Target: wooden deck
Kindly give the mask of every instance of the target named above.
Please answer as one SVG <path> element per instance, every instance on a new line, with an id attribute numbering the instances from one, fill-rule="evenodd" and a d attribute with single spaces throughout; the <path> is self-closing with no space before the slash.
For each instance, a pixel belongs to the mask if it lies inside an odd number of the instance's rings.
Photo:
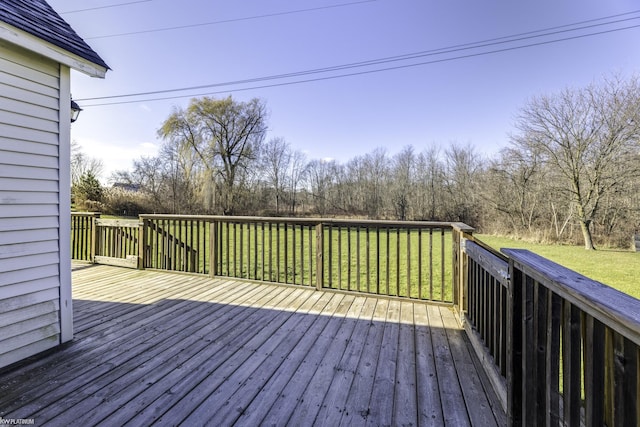
<path id="1" fill-rule="evenodd" d="M 170 425 L 287 425 L 298 426 L 321 425 L 414 425 L 489 426 L 506 424 L 505 416 L 451 310 L 445 306 L 287 287 L 150 271 L 139 271 L 114 267 L 74 265 L 75 340 L 62 349 L 0 374 L 0 418 L 33 418 L 36 425 Z"/>

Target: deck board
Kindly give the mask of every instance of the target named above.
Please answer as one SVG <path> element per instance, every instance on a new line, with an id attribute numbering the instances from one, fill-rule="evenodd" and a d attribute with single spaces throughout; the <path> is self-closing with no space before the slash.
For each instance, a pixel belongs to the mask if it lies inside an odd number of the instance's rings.
<path id="1" fill-rule="evenodd" d="M 0 417 L 5 418 L 34 418 L 36 425 L 154 425 L 305 425 L 503 425 L 507 422 L 484 375 L 476 371 L 478 365 L 450 307 L 373 297 L 369 295 L 318 292 L 310 288 L 271 285 L 106 266 L 86 266 L 73 271 L 75 340 L 61 349 L 0 373 Z"/>
<path id="2" fill-rule="evenodd" d="M 365 425 L 366 420 L 369 413 L 369 403 L 374 384 L 378 360 L 378 351 L 382 342 L 384 327 L 384 323 L 388 306 L 388 300 L 378 299 L 370 322 L 369 322 L 362 355 L 355 373 L 353 381 L 346 400 L 346 407 L 348 410 L 343 411 L 340 425 L 347 426 L 354 426 Z"/>
<path id="3" fill-rule="evenodd" d="M 415 361 L 416 359 L 414 309 L 414 304 L 407 302 L 402 302 L 400 309 L 400 314 L 399 337 L 396 370 L 396 378 L 394 398 L 394 406 L 393 425 L 417 425 L 416 367 Z"/>
<path id="4" fill-rule="evenodd" d="M 426 305 L 416 305 L 414 312 L 414 317 L 416 324 L 416 335 L 415 339 L 416 355 L 416 384 L 418 423 L 423 426 L 435 426 L 442 425 L 443 414 L 437 375 L 431 331 L 429 327 L 429 319 Z"/>
<path id="5" fill-rule="evenodd" d="M 368 329 L 372 319 L 376 305 L 376 299 L 372 298 L 367 298 L 364 302 L 355 327 L 351 337 L 348 342 L 341 359 L 336 367 L 336 371 L 325 396 L 319 412 L 316 418 L 326 425 L 331 426 L 336 426 L 340 424 L 341 419 L 346 407 L 346 401 L 351 392 L 344 392 L 349 391 L 355 377 L 359 361 L 362 356 Z"/>

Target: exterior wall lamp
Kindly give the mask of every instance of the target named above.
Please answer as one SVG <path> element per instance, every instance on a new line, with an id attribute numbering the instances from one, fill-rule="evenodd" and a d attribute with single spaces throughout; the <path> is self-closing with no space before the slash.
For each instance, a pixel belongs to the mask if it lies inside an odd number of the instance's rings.
<path id="1" fill-rule="evenodd" d="M 71 98 L 71 106 L 70 104 L 71 112 L 71 123 L 75 122 L 77 119 L 79 115 L 82 110 L 78 104 L 74 101 Z"/>

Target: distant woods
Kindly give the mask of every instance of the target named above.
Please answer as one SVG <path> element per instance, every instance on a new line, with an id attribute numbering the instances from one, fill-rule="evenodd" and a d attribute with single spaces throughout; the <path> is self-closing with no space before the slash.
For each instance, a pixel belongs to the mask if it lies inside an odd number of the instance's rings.
<path id="1" fill-rule="evenodd" d="M 519 111 L 509 145 L 492 158 L 484 158 L 470 145 L 451 144 L 445 148 L 430 147 L 420 151 L 409 145 L 393 156 L 379 147 L 343 163 L 333 160 L 309 159 L 282 137 L 266 140 L 267 110 L 265 103 L 257 98 L 244 103 L 231 99 L 200 98 L 192 100 L 186 109 L 176 108 L 157 131 L 163 142 L 159 156 L 138 158 L 132 171 L 119 172 L 111 178 L 116 187 L 107 189 L 101 201 L 108 212 L 133 215 L 143 212 L 190 214 L 333 216 L 384 219 L 462 221 L 488 233 L 514 234 L 543 241 L 581 242 L 590 250 L 599 244 L 629 247 L 634 230 L 640 226 L 640 86 L 636 78 L 624 79 L 614 77 L 584 88 L 566 89 L 559 93 L 534 97 Z"/>

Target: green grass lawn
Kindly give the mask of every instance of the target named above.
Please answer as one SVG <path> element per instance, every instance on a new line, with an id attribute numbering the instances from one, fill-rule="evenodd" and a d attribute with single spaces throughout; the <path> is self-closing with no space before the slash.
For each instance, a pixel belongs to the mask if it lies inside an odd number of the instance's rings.
<path id="1" fill-rule="evenodd" d="M 202 220 L 188 220 L 158 219 L 145 231 L 145 267 L 209 274 L 213 268 L 211 254 L 215 252 L 215 275 L 312 286 L 316 286 L 318 272 L 317 241 L 315 225 L 294 226 L 281 224 L 220 222 L 216 232 L 216 250 L 212 251 L 210 222 Z M 452 278 L 453 265 L 451 231 L 444 229 L 425 230 L 348 226 L 325 226 L 323 236 L 322 274 L 324 287 L 342 290 L 357 291 L 440 301 L 451 301 L 453 297 Z M 118 231 L 102 225 L 96 255 L 113 257 L 138 254 L 137 231 Z M 74 259 L 88 259 L 90 251 L 86 248 L 91 239 L 89 223 L 74 220 L 72 236 Z M 122 248 L 128 242 L 127 250 Z"/>
<path id="2" fill-rule="evenodd" d="M 502 237 L 479 234 L 475 237 L 495 248 L 518 248 L 527 249 L 586 276 L 622 291 L 640 299 L 640 253 L 622 250 L 605 249 L 593 251 L 588 251 L 580 246 L 538 244 Z"/>
<path id="3" fill-rule="evenodd" d="M 351 233 L 344 228 L 336 228 L 330 235 L 325 229 L 324 242 L 324 286 L 338 289 L 368 291 L 385 294 L 409 296 L 438 300 L 451 300 L 451 232 L 430 234 L 425 231 L 419 236 L 415 230 L 408 234 L 405 230 L 400 233 L 392 230 L 388 233 L 382 228 L 379 237 L 373 229 L 369 232 L 352 227 Z M 222 227 L 219 231 L 218 275 L 301 284 L 314 286 L 316 281 L 316 244 L 315 227 L 277 232 L 273 225 L 271 233 L 261 225 L 244 226 L 235 228 Z M 524 248 L 640 299 L 640 288 L 635 281 L 640 275 L 640 253 L 610 249 L 587 251 L 577 246 L 538 244 L 488 235 L 476 235 L 480 239 L 495 248 Z M 198 265 L 192 271 L 208 274 L 210 267 L 209 228 L 208 223 L 197 221 L 187 224 L 160 221 L 159 227 L 194 249 L 193 259 Z M 163 243 L 158 248 L 157 233 L 149 232 L 155 246 L 149 267 L 164 268 L 168 252 L 174 264 L 189 256 L 184 244 L 169 251 L 171 244 Z"/>
<path id="4" fill-rule="evenodd" d="M 353 227 L 349 230 L 335 227 L 331 233 L 325 228 L 323 255 L 323 274 L 325 287 L 343 290 L 354 290 L 391 295 L 409 296 L 414 298 L 450 301 L 452 297 L 451 278 L 451 232 L 430 234 L 426 230 L 420 234 L 415 230 L 410 233 L 394 230 L 388 233 L 384 229 L 379 233 Z M 218 275 L 316 286 L 316 243 L 315 228 L 296 229 L 263 231 L 262 226 L 250 227 L 242 226 L 241 231 L 229 229 L 225 226 L 218 232 L 222 247 L 219 256 Z"/>

